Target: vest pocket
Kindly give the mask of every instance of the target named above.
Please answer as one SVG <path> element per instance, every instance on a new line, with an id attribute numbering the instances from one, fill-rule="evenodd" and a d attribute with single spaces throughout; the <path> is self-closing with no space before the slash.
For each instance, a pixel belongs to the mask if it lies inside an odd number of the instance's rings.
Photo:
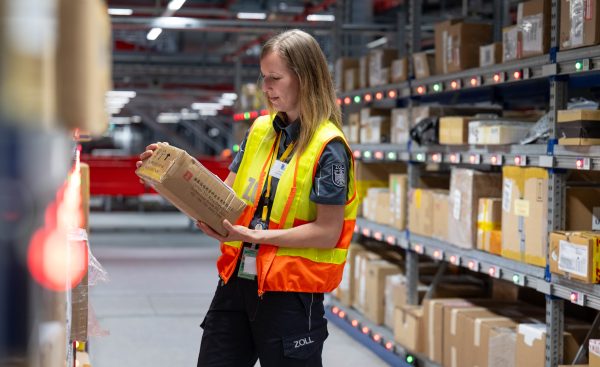
<path id="1" fill-rule="evenodd" d="M 324 342 L 328 335 L 327 327 L 325 326 L 310 332 L 282 338 L 283 342 L 283 351 L 285 357 L 303 360 L 308 359 L 316 353 L 321 351 Z"/>

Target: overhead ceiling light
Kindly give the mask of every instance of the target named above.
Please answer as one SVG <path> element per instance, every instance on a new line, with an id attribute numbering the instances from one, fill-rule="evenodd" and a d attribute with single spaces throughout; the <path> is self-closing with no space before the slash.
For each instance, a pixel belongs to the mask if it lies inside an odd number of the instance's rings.
<path id="1" fill-rule="evenodd" d="M 222 98 L 219 100 L 219 104 L 223 105 L 224 106 L 232 106 L 234 104 L 234 100 Z"/>
<path id="2" fill-rule="evenodd" d="M 209 110 L 207 109 L 214 110 L 219 110 L 223 108 L 223 105 L 219 103 L 200 102 L 198 103 L 192 103 L 191 107 L 196 110 Z"/>
<path id="3" fill-rule="evenodd" d="M 311 14 L 306 17 L 307 21 L 324 21 L 330 22 L 335 21 L 335 16 L 331 14 Z"/>
<path id="4" fill-rule="evenodd" d="M 236 100 L 238 96 L 237 95 L 236 93 L 223 93 L 222 97 L 220 98 L 225 99 L 232 100 Z"/>
<path id="5" fill-rule="evenodd" d="M 373 41 L 366 44 L 367 48 L 374 48 L 385 45 L 388 41 L 387 37 L 382 37 L 378 39 Z"/>
<path id="6" fill-rule="evenodd" d="M 157 117 L 157 122 L 160 123 L 177 123 L 179 122 L 181 117 L 179 113 L 172 113 L 162 112 L 164 113 L 160 113 Z"/>
<path id="7" fill-rule="evenodd" d="M 237 13 L 237 19 L 252 20 L 265 20 L 267 16 L 267 14 L 266 13 L 252 12 L 241 12 Z"/>
<path id="8" fill-rule="evenodd" d="M 160 28 L 153 28 L 148 32 L 147 37 L 147 39 L 151 41 L 155 41 L 162 32 L 162 29 Z"/>
<path id="9" fill-rule="evenodd" d="M 168 9 L 171 10 L 175 11 L 180 9 L 182 7 L 186 0 L 171 0 L 168 5 Z"/>
<path id="10" fill-rule="evenodd" d="M 129 16 L 133 14 L 133 10 L 132 9 L 116 8 L 110 8 L 108 9 L 108 13 L 109 15 L 122 16 Z"/>
<path id="11" fill-rule="evenodd" d="M 110 119 L 110 123 L 115 124 L 129 124 L 132 122 L 132 118 L 130 117 L 113 117 Z"/>
<path id="12" fill-rule="evenodd" d="M 203 109 L 198 111 L 201 116 L 216 116 L 218 113 L 218 111 L 213 109 Z"/>
<path id="13" fill-rule="evenodd" d="M 136 92 L 134 91 L 127 91 L 121 90 L 123 91 L 116 90 L 112 90 L 114 91 L 108 91 L 106 94 L 106 96 L 110 98 L 117 97 L 124 97 L 129 98 L 131 99 L 136 97 Z"/>

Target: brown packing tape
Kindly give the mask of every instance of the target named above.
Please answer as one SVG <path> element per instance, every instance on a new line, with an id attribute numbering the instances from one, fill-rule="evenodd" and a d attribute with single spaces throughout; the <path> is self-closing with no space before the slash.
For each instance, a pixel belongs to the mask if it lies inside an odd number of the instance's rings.
<path id="1" fill-rule="evenodd" d="M 524 184 L 525 178 L 524 173 L 524 169 L 519 167 L 509 166 L 505 166 L 502 168 L 503 178 L 510 179 L 518 188 L 522 196 L 524 193 Z"/>

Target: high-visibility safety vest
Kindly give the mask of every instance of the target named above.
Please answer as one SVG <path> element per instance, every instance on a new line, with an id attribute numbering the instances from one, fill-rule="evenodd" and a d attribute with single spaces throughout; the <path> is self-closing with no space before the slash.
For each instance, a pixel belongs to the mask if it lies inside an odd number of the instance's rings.
<path id="1" fill-rule="evenodd" d="M 338 286 L 341 280 L 347 252 L 354 230 L 358 203 L 354 177 L 354 162 L 351 154 L 351 158 L 348 170 L 348 197 L 345 205 L 343 229 L 335 247 L 330 249 L 308 248 L 287 248 L 264 244 L 260 244 L 257 257 L 257 278 L 259 296 L 268 291 L 314 292 L 319 293 L 332 291 Z M 334 139 L 342 139 L 350 152 L 342 133 L 332 122 L 326 121 L 319 126 L 307 147 L 300 157 L 294 154 L 279 181 L 269 217 L 269 229 L 285 229 L 294 227 L 316 220 L 316 204 L 309 199 L 319 159 L 327 143 Z M 260 116 L 253 124 L 247 139 L 243 158 L 233 185 L 234 192 L 249 205 L 235 224 L 248 227 L 253 217 L 266 181 L 268 167 L 275 150 L 276 134 L 272 124 L 274 116 Z M 221 255 L 216 263 L 222 281 L 227 282 L 234 271 L 242 249 L 242 241 L 221 243 Z"/>

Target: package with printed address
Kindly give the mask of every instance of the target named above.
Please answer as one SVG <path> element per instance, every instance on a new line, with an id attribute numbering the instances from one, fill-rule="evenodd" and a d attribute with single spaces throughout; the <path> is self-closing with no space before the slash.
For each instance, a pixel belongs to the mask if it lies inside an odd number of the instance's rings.
<path id="1" fill-rule="evenodd" d="M 246 204 L 236 196 L 235 192 L 194 158 L 179 148 L 159 143 L 159 147 L 150 158 L 146 160 L 142 166 L 135 171 L 137 175 L 151 185 L 164 197 L 184 213 L 195 220 L 203 221 L 221 235 L 225 235 L 226 231 L 221 223 L 225 219 L 234 224 L 246 208 Z"/>
<path id="2" fill-rule="evenodd" d="M 600 367 L 600 339 L 590 339 L 589 342 L 589 366 L 592 367 Z"/>
<path id="3" fill-rule="evenodd" d="M 545 54 L 549 51 L 550 41 L 551 0 L 531 0 L 519 4 L 517 14 L 517 23 L 522 34 L 522 56 L 525 58 Z"/>
<path id="4" fill-rule="evenodd" d="M 554 232 L 550 234 L 550 269 L 552 273 L 564 275 L 570 278 L 588 283 L 600 283 L 600 232 Z"/>
<path id="5" fill-rule="evenodd" d="M 560 50 L 594 45 L 600 43 L 600 8 L 597 0 L 560 0 Z"/>

